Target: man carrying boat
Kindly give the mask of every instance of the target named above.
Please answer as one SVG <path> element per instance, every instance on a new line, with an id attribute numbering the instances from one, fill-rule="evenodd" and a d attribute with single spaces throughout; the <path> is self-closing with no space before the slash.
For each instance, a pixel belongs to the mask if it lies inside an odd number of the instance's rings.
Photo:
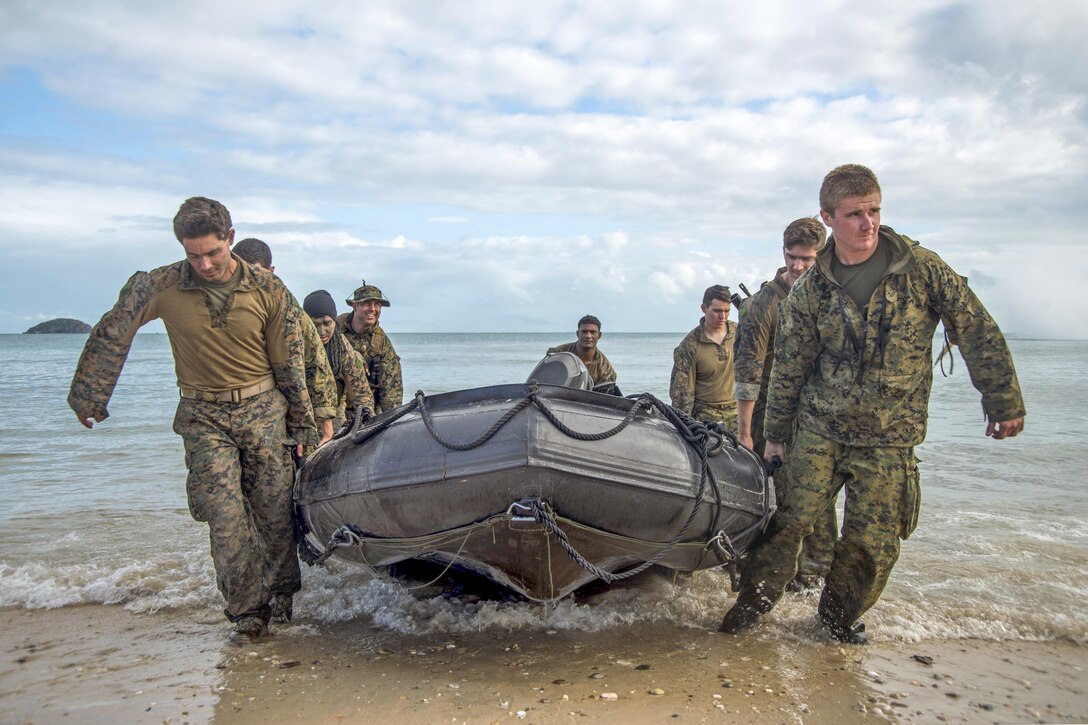
<path id="1" fill-rule="evenodd" d="M 337 390 L 336 381 L 327 359 L 321 352 L 323 346 L 318 332 L 309 316 L 301 313 L 302 309 L 293 294 L 289 292 L 290 314 L 297 316 L 304 342 L 304 360 L 307 387 L 310 397 L 316 423 L 320 433 L 319 447 L 331 439 L 334 433 L 334 423 L 337 413 Z M 234 245 L 234 254 L 251 265 L 262 267 L 275 274 L 271 251 L 267 243 L 255 238 L 246 238 Z M 273 612 L 273 620 L 289 620 L 292 614 L 288 612 Z"/>
<path id="2" fill-rule="evenodd" d="M 91 331 L 73 378 L 68 401 L 78 420 L 88 428 L 108 417 L 107 406 L 137 330 L 152 319 L 163 319 L 172 348 L 180 393 L 173 429 L 183 438 L 187 469 L 187 499 L 192 517 L 209 525 L 211 551 L 219 588 L 227 603 L 225 614 L 234 624 L 231 640 L 247 643 L 266 633 L 274 594 L 290 596 L 302 586 L 291 522 L 293 473 L 292 448 L 318 442 L 303 366 L 302 338 L 297 321 L 289 313 L 288 291 L 270 271 L 251 266 L 229 252 L 234 235 L 229 212 L 217 201 L 195 196 L 183 203 L 174 219 L 174 230 L 187 259 L 147 272 L 137 272 L 121 290 L 118 301 Z"/>
<path id="3" fill-rule="evenodd" d="M 335 380 L 337 397 L 336 408 L 344 405 L 346 421 L 351 422 L 361 415 L 364 422 L 374 416 L 374 398 L 367 377 L 367 368 L 362 356 L 355 350 L 337 328 L 337 314 L 335 304 L 330 294 L 324 290 L 316 290 L 305 297 L 303 307 L 308 317 L 312 321 Z"/>
<path id="4" fill-rule="evenodd" d="M 617 373 L 604 353 L 598 348 L 598 343 L 602 334 L 600 321 L 597 317 L 587 314 L 578 321 L 577 332 L 577 341 L 550 348 L 546 354 L 566 352 L 574 353 L 585 365 L 595 386 L 600 386 L 617 381 Z"/>
<path id="5" fill-rule="evenodd" d="M 814 217 L 804 217 L 789 223 L 783 234 L 783 257 L 785 264 L 771 281 L 764 283 L 758 291 L 745 302 L 746 311 L 738 323 L 735 346 L 735 393 L 738 409 L 738 441 L 762 455 L 764 447 L 763 422 L 766 406 L 767 392 L 774 356 L 775 332 L 780 305 L 797 279 L 815 262 L 817 251 L 823 246 L 826 236 L 824 225 Z M 813 587 L 828 572 L 839 531 L 834 499 L 815 525 L 812 535 L 805 537 L 800 556 L 799 572 L 791 585 L 801 588 Z M 781 469 L 775 476 L 775 488 L 779 499 L 784 497 L 788 489 L 787 477 Z M 788 450 L 790 440 L 784 441 Z"/>
<path id="6" fill-rule="evenodd" d="M 403 387 L 400 361 L 391 342 L 379 323 L 382 308 L 390 306 L 390 302 L 384 296 L 379 288 L 364 282 L 346 301 L 353 311 L 337 317 L 337 327 L 354 349 L 360 353 L 367 366 L 368 376 L 375 402 L 375 414 L 399 408 L 403 401 Z"/>
<path id="7" fill-rule="evenodd" d="M 721 422 L 729 431 L 737 428 L 737 406 L 734 394 L 734 373 L 733 346 L 737 323 L 728 320 L 730 309 L 730 290 L 723 285 L 713 285 L 705 290 L 701 307 L 704 316 L 697 327 L 691 331 L 674 351 L 674 364 L 671 375 L 670 394 L 672 406 L 699 420 Z"/>
<path id="8" fill-rule="evenodd" d="M 847 498 L 843 528 L 818 605 L 819 619 L 834 639 L 858 645 L 867 641 L 860 618 L 879 598 L 900 552 L 900 540 L 908 538 L 916 526 L 920 503 L 919 477 L 914 448 L 924 439 L 932 372 L 932 342 L 938 320 L 956 336 L 987 419 L 986 435 L 998 440 L 1017 435 L 1023 429 L 1025 410 L 1010 352 L 997 325 L 964 280 L 933 252 L 880 223 L 882 194 L 874 173 L 863 165 L 851 164 L 834 169 L 826 176 L 820 190 L 821 217 L 833 234 L 812 268 L 795 283 L 780 312 L 765 424 L 765 458 L 784 457 L 790 491 L 743 569 L 739 597 L 722 622 L 721 631 L 738 634 L 755 626 L 760 616 L 771 610 L 796 572 L 801 541 L 844 484 Z M 792 427 L 796 431 L 788 456 L 784 446 Z"/>

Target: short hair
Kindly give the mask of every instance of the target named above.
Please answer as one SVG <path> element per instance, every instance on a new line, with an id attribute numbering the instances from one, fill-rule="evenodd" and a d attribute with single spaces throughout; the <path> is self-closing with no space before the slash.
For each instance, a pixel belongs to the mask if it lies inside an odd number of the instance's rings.
<path id="1" fill-rule="evenodd" d="M 270 271 L 272 265 L 272 255 L 269 246 L 261 240 L 254 238 L 247 238 L 237 242 L 234 246 L 234 253 L 243 260 L 251 264 L 257 264 Z"/>
<path id="2" fill-rule="evenodd" d="M 221 241 L 229 238 L 232 227 L 231 217 L 224 205 L 217 201 L 203 197 L 192 197 L 183 202 L 173 220 L 174 233 L 179 242 L 185 239 L 194 239 L 213 234 Z"/>
<path id="3" fill-rule="evenodd" d="M 602 326 L 600 321 L 597 317 L 593 315 L 588 314 L 579 319 L 577 326 L 577 329 L 580 329 L 583 325 L 588 324 L 592 324 L 597 326 L 598 330 L 600 330 Z"/>
<path id="4" fill-rule="evenodd" d="M 721 285 L 712 285 L 705 290 L 702 303 L 703 306 L 709 306 L 714 300 L 718 300 L 730 303 L 731 292 L 727 286 Z"/>
<path id="5" fill-rule="evenodd" d="M 873 194 L 880 194 L 881 190 L 875 174 L 867 167 L 857 164 L 847 164 L 835 168 L 826 175 L 822 183 L 819 196 L 820 208 L 833 216 L 838 204 L 844 199 L 850 197 L 861 197 Z"/>
<path id="6" fill-rule="evenodd" d="M 824 245 L 826 238 L 826 229 L 823 223 L 814 217 L 803 217 L 792 222 L 787 226 L 783 234 L 783 246 L 786 250 L 798 246 L 802 246 L 813 249 L 819 249 Z"/>

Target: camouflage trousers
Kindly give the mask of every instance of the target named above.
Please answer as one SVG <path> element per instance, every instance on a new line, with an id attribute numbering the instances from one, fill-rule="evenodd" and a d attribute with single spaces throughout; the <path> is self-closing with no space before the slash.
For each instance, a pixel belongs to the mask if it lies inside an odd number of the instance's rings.
<path id="1" fill-rule="evenodd" d="M 826 577 L 830 569 L 839 533 L 836 495 L 825 510 L 818 516 L 811 533 L 803 538 L 800 553 L 798 557 L 798 574 L 803 576 Z M 774 482 L 777 500 L 780 509 L 790 492 L 788 467 L 783 466 L 774 473 Z M 764 441 L 757 443 L 757 453 L 762 457 Z"/>
<path id="2" fill-rule="evenodd" d="M 227 604 L 226 615 L 232 621 L 252 613 L 268 619 L 270 593 L 292 594 L 301 588 L 301 577 L 293 538 L 292 515 L 293 469 L 285 420 L 287 401 L 275 388 L 237 403 L 208 402 L 182 397 L 174 419 L 174 431 L 183 437 L 187 469 L 187 499 L 193 519 L 208 523 L 211 550 L 218 586 Z"/>
<path id="3" fill-rule="evenodd" d="M 727 431 L 736 432 L 738 425 L 738 410 L 735 404 L 730 407 L 724 407 L 716 405 L 707 405 L 695 402 L 693 408 L 692 417 L 700 421 L 717 421 L 722 423 Z"/>
<path id="4" fill-rule="evenodd" d="M 764 613 L 771 610 L 783 594 L 785 586 L 796 574 L 801 543 L 844 486 L 847 492 L 842 538 L 838 541 L 819 604 L 820 619 L 831 628 L 849 629 L 880 597 L 900 552 L 900 540 L 908 538 L 916 526 L 920 502 L 917 461 L 912 448 L 879 448 L 846 446 L 801 428 L 790 449 L 783 469 L 789 481 L 787 492 L 765 535 L 757 542 L 744 569 L 737 604 Z"/>

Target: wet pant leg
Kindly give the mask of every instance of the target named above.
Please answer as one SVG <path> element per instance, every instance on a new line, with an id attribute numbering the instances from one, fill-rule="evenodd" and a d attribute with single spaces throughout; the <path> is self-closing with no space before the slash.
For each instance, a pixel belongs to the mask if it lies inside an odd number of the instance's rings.
<path id="1" fill-rule="evenodd" d="M 830 502 L 828 507 L 819 517 L 814 525 L 813 532 L 803 540 L 799 563 L 799 574 L 824 577 L 828 574 L 835 552 L 835 548 L 839 535 L 837 497 Z"/>
<path id="2" fill-rule="evenodd" d="M 301 577 L 294 538 L 292 497 L 295 467 L 291 458 L 285 421 L 287 402 L 278 390 L 271 390 L 242 402 L 235 410 L 233 430 L 241 452 L 243 492 L 252 514 L 255 529 L 261 545 L 265 568 L 265 581 L 271 593 L 293 594 L 301 588 Z"/>
<path id="3" fill-rule="evenodd" d="M 802 540 L 812 532 L 815 523 L 835 498 L 845 481 L 836 468 L 842 445 L 802 429 L 797 432 L 784 464 L 775 477 L 777 486 L 781 476 L 785 483 L 785 494 L 765 534 L 755 545 L 743 570 L 737 604 L 761 613 L 769 612 L 781 597 L 787 584 L 796 575 Z"/>
<path id="4" fill-rule="evenodd" d="M 184 398 L 180 402 L 174 419 L 174 430 L 183 437 L 188 475 L 186 485 L 188 503 L 193 519 L 208 524 L 211 554 L 219 588 L 227 604 L 226 614 L 232 621 L 243 616 L 256 614 L 267 619 L 269 591 L 266 584 L 261 546 L 242 487 L 242 470 L 240 452 L 231 432 L 231 404 L 207 402 Z"/>
<path id="5" fill-rule="evenodd" d="M 819 612 L 821 620 L 833 629 L 847 630 L 880 598 L 900 551 L 900 540 L 909 537 L 916 525 L 920 501 L 917 462 L 912 448 L 881 448 L 847 447 L 840 464 L 847 481 L 845 513 L 842 533 L 820 601 Z"/>

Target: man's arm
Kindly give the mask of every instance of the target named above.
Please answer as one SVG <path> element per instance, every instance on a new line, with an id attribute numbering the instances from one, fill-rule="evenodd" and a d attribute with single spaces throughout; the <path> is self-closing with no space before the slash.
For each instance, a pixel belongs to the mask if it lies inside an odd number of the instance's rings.
<path id="1" fill-rule="evenodd" d="M 768 387 L 767 409 L 764 428 L 767 445 L 764 451 L 770 451 L 772 442 L 780 444 L 787 440 L 798 411 L 801 391 L 815 367 L 816 361 L 821 351 L 819 324 L 819 295 L 814 289 L 813 274 L 809 273 L 793 287 L 789 296 L 780 304 L 775 336 L 774 360 Z"/>
<path id="2" fill-rule="evenodd" d="M 400 359 L 396 354 L 391 343 L 386 336 L 381 350 L 377 353 L 378 371 L 378 392 L 375 402 L 382 412 L 395 409 L 403 404 L 403 386 Z"/>
<path id="3" fill-rule="evenodd" d="M 1023 430 L 1026 412 L 1011 353 L 999 327 L 968 285 L 966 279 L 957 274 L 935 254 L 926 250 L 926 261 L 931 277 L 931 288 L 936 310 L 950 333 L 950 339 L 956 340 L 967 366 L 973 386 L 982 394 L 982 403 L 988 423 L 986 435 L 998 440 L 1015 436 Z"/>
<path id="4" fill-rule="evenodd" d="M 751 431 L 754 408 L 762 387 L 764 369 L 768 349 L 774 330 L 775 315 L 771 314 L 776 308 L 766 306 L 767 295 L 758 293 L 749 299 L 746 312 L 739 322 L 734 345 L 735 387 L 734 393 L 738 406 L 738 440 L 751 449 L 754 444 Z M 769 300 L 772 305 L 778 304 L 775 296 L 771 295 Z"/>
<path id="5" fill-rule="evenodd" d="M 306 383 L 305 366 L 305 350 L 302 329 L 297 316 L 288 313 L 287 289 L 276 278 L 269 292 L 274 296 L 275 302 L 265 325 L 266 349 L 277 386 L 288 402 L 286 418 L 288 433 L 299 446 L 316 445 L 319 439 Z"/>
<path id="6" fill-rule="evenodd" d="M 126 359 L 133 339 L 139 327 L 155 317 L 149 305 L 155 287 L 151 275 L 145 272 L 136 272 L 120 291 L 118 300 L 112 309 L 104 315 L 91 331 L 76 368 L 70 388 L 68 402 L 80 423 L 90 429 L 94 423 L 104 421 L 109 415 L 107 407 Z"/>
<path id="7" fill-rule="evenodd" d="M 691 416 L 694 407 L 695 375 L 694 355 L 687 345 L 682 343 L 674 351 L 674 364 L 672 369 L 669 394 L 672 406 Z"/>
<path id="8" fill-rule="evenodd" d="M 341 369 L 344 385 L 344 390 L 348 409 L 354 409 L 355 416 L 363 415 L 365 421 L 375 415 L 375 399 L 367 377 L 366 365 L 361 355 L 351 347 L 345 339 L 341 338 Z"/>
<path id="9" fill-rule="evenodd" d="M 598 350 L 600 357 L 600 369 L 601 378 L 594 383 L 598 384 L 608 382 L 615 383 L 618 378 L 617 373 L 606 356 Z"/>
<path id="10" fill-rule="evenodd" d="M 333 432 L 333 419 L 336 415 L 338 404 L 338 392 L 335 378 L 319 335 L 311 318 L 296 304 L 291 305 L 291 313 L 297 317 L 303 335 L 304 347 L 304 361 L 307 389 L 310 396 L 315 421 L 320 429 L 319 446 L 331 439 Z"/>

